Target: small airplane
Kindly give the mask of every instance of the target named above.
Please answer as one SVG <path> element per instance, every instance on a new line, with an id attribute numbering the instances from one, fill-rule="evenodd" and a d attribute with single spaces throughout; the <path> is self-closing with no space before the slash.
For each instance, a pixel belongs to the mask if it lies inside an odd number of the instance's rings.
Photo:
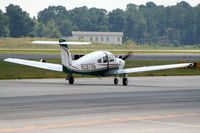
<path id="1" fill-rule="evenodd" d="M 186 63 L 178 64 L 162 65 L 152 66 L 140 67 L 124 69 L 123 68 L 125 65 L 125 60 L 129 55 L 126 56 L 122 58 L 117 58 L 111 53 L 107 51 L 98 51 L 87 54 L 76 60 L 72 60 L 72 57 L 69 50 L 68 45 L 87 45 L 92 43 L 90 42 L 69 42 L 64 39 L 59 39 L 59 41 L 34 41 L 31 43 L 38 44 L 56 44 L 60 46 L 61 52 L 61 57 L 62 65 L 60 64 L 47 63 L 43 61 L 33 61 L 21 59 L 11 58 L 4 59 L 4 61 L 14 63 L 30 66 L 49 70 L 68 73 L 67 74 L 67 78 L 65 79 L 69 81 L 69 85 L 74 83 L 74 79 L 73 74 L 86 75 L 92 75 L 100 77 L 109 76 L 114 76 L 114 84 L 118 84 L 118 80 L 117 76 L 122 75 L 123 75 L 122 83 L 125 87 L 128 83 L 128 74 L 131 73 L 145 72 L 150 71 L 178 68 L 194 66 L 194 63 Z"/>

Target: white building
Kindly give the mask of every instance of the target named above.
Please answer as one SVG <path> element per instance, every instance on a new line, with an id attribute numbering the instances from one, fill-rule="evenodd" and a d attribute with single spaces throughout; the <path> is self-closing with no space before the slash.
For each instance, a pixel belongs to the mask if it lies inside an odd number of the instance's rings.
<path id="1" fill-rule="evenodd" d="M 98 42 L 106 44 L 120 44 L 120 45 L 122 44 L 122 40 L 123 32 L 93 32 L 77 31 L 72 31 L 72 37 L 70 37 L 67 39 L 74 40 L 82 40 L 82 39 L 87 41 L 91 41 Z"/>

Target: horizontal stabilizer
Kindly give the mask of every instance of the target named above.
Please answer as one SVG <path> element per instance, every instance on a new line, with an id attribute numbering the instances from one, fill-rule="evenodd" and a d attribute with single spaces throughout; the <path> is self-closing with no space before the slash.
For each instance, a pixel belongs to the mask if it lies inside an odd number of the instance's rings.
<path id="1" fill-rule="evenodd" d="M 34 41 L 31 43 L 36 44 L 59 44 L 59 41 Z"/>
<path id="2" fill-rule="evenodd" d="M 65 41 L 67 42 L 52 41 L 34 41 L 31 43 L 36 44 L 56 44 L 69 45 L 88 45 L 92 43 L 90 42 L 69 42 Z"/>

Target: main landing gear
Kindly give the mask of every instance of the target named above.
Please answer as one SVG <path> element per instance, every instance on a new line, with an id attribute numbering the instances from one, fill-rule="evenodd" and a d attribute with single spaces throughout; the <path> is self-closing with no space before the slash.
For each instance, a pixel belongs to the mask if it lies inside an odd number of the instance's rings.
<path id="1" fill-rule="evenodd" d="M 69 77 L 69 84 L 73 84 L 74 82 L 74 77 L 70 76 L 72 77 Z"/>
<path id="2" fill-rule="evenodd" d="M 114 84 L 117 85 L 118 83 L 118 78 L 115 77 L 114 80 Z"/>
<path id="3" fill-rule="evenodd" d="M 69 81 L 69 84 L 74 84 L 74 77 L 70 74 L 69 74 L 66 79 L 67 80 Z"/>
<path id="4" fill-rule="evenodd" d="M 124 86 L 127 86 L 128 82 L 128 78 L 124 77 L 122 82 Z"/>
<path id="5" fill-rule="evenodd" d="M 125 75 L 124 76 L 122 80 L 122 84 L 125 86 L 129 85 L 128 84 L 128 78 L 127 74 Z M 118 78 L 116 76 L 114 79 L 114 84 L 117 85 L 118 83 Z"/>

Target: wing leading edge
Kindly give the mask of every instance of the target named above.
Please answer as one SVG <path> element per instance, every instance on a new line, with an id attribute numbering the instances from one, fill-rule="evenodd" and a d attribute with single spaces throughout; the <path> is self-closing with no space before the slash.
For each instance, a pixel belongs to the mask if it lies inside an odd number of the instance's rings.
<path id="1" fill-rule="evenodd" d="M 63 72 L 62 65 L 58 64 L 48 63 L 33 61 L 26 60 L 13 58 L 6 58 L 8 59 L 4 59 L 4 61 L 13 63 L 20 64 L 24 65 L 29 66 L 40 68 L 54 71 Z"/>
<path id="2" fill-rule="evenodd" d="M 55 44 L 59 45 L 57 44 L 68 45 L 88 45 L 92 43 L 90 42 L 69 42 L 65 41 L 67 42 L 52 41 L 34 41 L 31 43 L 36 44 L 51 44 L 49 45 L 53 44 L 51 45 Z"/>
<path id="3" fill-rule="evenodd" d="M 132 73 L 145 72 L 149 71 L 162 70 L 169 69 L 178 68 L 187 67 L 193 65 L 193 63 L 184 63 L 180 64 L 176 64 L 166 65 L 150 66 L 144 67 L 139 67 L 133 68 L 123 69 L 116 71 L 116 74 L 127 74 Z"/>

